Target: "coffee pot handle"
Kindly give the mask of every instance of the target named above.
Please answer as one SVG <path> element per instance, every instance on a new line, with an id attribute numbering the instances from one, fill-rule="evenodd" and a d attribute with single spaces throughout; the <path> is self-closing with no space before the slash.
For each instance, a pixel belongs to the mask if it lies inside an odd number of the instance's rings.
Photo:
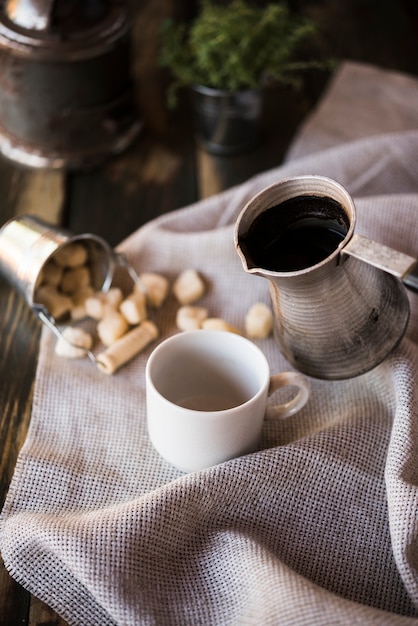
<path id="1" fill-rule="evenodd" d="M 342 258 L 346 255 L 351 256 L 370 264 L 395 276 L 403 282 L 405 286 L 414 291 L 418 292 L 418 259 L 395 250 L 385 245 L 376 242 L 356 233 L 341 251 Z"/>
<path id="2" fill-rule="evenodd" d="M 403 277 L 402 280 L 406 287 L 416 292 L 418 292 L 418 262 L 417 262 L 410 272 Z"/>

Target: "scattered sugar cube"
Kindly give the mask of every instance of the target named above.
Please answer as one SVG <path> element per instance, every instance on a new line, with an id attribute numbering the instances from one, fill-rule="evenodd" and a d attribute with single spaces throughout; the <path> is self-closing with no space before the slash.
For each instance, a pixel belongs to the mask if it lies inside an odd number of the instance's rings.
<path id="1" fill-rule="evenodd" d="M 205 292 L 205 284 L 197 271 L 193 269 L 186 269 L 178 276 L 173 285 L 173 293 L 181 305 L 190 304 L 202 297 Z"/>
<path id="2" fill-rule="evenodd" d="M 245 323 L 246 333 L 249 338 L 263 339 L 269 336 L 272 330 L 273 322 L 273 315 L 271 310 L 265 303 L 256 303 L 250 307 L 245 318 Z"/>
<path id="3" fill-rule="evenodd" d="M 92 338 L 90 334 L 80 328 L 68 326 L 64 329 L 56 344 L 55 349 L 56 354 L 63 357 L 73 359 L 83 358 L 86 354 L 86 351 L 91 349 L 92 345 Z"/>
<path id="4" fill-rule="evenodd" d="M 190 305 L 184 305 L 178 309 L 176 316 L 176 324 L 179 330 L 185 331 L 188 330 L 192 330 L 201 328 L 202 322 L 208 318 L 208 312 L 207 308 Z"/>

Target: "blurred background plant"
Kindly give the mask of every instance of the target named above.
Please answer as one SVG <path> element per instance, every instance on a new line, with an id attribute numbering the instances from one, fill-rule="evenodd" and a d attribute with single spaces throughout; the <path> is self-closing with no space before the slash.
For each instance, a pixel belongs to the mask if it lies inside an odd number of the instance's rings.
<path id="1" fill-rule="evenodd" d="M 260 6 L 253 5 L 243 0 L 232 0 L 228 5 L 216 4 L 209 0 L 203 0 L 200 12 L 191 23 L 178 23 L 172 19 L 164 20 L 161 31 L 161 47 L 160 64 L 170 70 L 172 79 L 168 88 L 167 96 L 169 107 L 175 106 L 178 89 L 184 86 L 202 85 L 216 89 L 233 92 L 261 88 L 274 82 L 299 87 L 302 72 L 312 67 L 330 67 L 330 61 L 326 61 L 303 58 L 301 44 L 311 39 L 317 31 L 317 24 L 312 20 L 292 14 L 286 4 L 278 2 Z"/>

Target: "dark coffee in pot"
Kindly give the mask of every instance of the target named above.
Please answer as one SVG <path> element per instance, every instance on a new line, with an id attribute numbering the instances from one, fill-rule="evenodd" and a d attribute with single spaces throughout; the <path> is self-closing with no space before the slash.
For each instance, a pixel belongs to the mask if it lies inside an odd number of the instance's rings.
<path id="1" fill-rule="evenodd" d="M 279 272 L 288 272 L 301 270 L 313 266 L 328 257 L 344 239 L 349 229 L 349 220 L 342 206 L 332 198 L 310 195 L 301 195 L 287 200 L 266 210 L 257 217 L 241 240 L 240 245 L 252 266 Z"/>

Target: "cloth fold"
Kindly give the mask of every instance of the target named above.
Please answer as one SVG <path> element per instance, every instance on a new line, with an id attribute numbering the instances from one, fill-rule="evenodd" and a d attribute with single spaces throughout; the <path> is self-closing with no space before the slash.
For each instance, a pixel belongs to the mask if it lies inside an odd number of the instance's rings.
<path id="1" fill-rule="evenodd" d="M 144 374 L 146 359 L 155 344 L 109 379 L 87 361 L 73 363 L 54 355 L 55 339 L 47 329 L 43 330 L 30 427 L 0 520 L 0 550 L 10 574 L 74 625 L 286 625 L 368 624 L 391 625 L 418 624 L 418 409 L 417 405 L 418 341 L 418 295 L 410 293 L 411 317 L 406 336 L 385 362 L 363 376 L 341 381 L 310 380 L 313 395 L 304 409 L 290 419 L 265 423 L 258 451 L 201 472 L 182 474 L 160 458 L 149 442 L 146 426 Z M 119 247 L 138 270 L 163 272 L 171 280 L 186 267 L 193 267 L 203 274 L 209 288 L 202 301 L 213 316 L 220 316 L 243 330 L 245 312 L 255 301 L 269 302 L 267 281 L 245 273 L 233 245 L 233 225 L 245 202 L 265 186 L 285 177 L 301 174 L 322 174 L 338 180 L 354 197 L 358 213 L 357 231 L 412 255 L 417 255 L 418 185 L 418 79 L 368 66 L 346 63 L 341 66 L 320 104 L 301 128 L 283 165 L 257 176 L 242 185 L 152 221 L 127 238 Z M 172 296 L 154 318 L 163 338 L 175 332 L 176 304 Z M 257 342 L 268 358 L 272 371 L 291 369 L 271 338 Z"/>

